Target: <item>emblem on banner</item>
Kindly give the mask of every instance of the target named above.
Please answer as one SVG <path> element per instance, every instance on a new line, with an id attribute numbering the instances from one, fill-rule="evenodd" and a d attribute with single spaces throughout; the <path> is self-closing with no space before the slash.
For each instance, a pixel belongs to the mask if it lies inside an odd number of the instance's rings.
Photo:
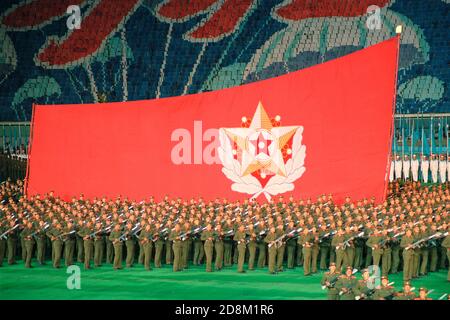
<path id="1" fill-rule="evenodd" d="M 252 120 L 243 116 L 241 128 L 221 128 L 219 132 L 220 146 L 218 150 L 218 155 L 223 166 L 222 171 L 226 177 L 232 181 L 231 189 L 237 192 L 251 194 L 253 199 L 262 194 L 270 201 L 271 196 L 294 190 L 294 182 L 302 176 L 306 169 L 304 165 L 306 154 L 306 146 L 302 144 L 303 126 L 280 126 L 281 116 L 270 119 L 260 101 Z"/>

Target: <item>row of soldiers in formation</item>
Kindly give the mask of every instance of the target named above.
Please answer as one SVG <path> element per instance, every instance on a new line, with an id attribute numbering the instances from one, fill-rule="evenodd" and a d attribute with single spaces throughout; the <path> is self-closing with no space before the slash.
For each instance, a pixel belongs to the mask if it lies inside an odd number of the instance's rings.
<path id="1" fill-rule="evenodd" d="M 445 183 L 450 180 L 450 157 L 445 154 L 441 154 L 440 156 L 434 154 L 429 157 L 423 154 L 420 158 L 414 153 L 411 157 L 406 154 L 402 156 L 397 154 L 391 157 L 389 180 L 392 182 L 395 180 L 411 180 L 417 182 L 419 180 L 426 183 L 430 182 L 435 183 Z M 429 174 L 431 171 L 431 179 L 429 179 Z"/>
<path id="2" fill-rule="evenodd" d="M 303 265 L 303 274 L 307 276 L 327 267 L 329 262 L 335 262 L 337 270 L 375 265 L 381 267 L 383 277 L 403 269 L 403 279 L 407 281 L 445 267 L 450 254 L 448 229 L 450 206 L 450 183 L 423 188 L 418 182 L 390 183 L 388 190 L 389 197 L 384 203 L 376 204 L 374 199 L 365 199 L 353 203 L 349 197 L 340 206 L 334 203 L 332 195 L 322 195 L 314 203 L 311 199 L 295 201 L 291 196 L 287 202 L 283 197 L 260 205 L 256 201 L 230 202 L 225 199 L 205 202 L 202 198 L 186 201 L 165 197 L 160 203 L 152 199 L 138 203 L 121 197 L 113 200 L 99 199 L 86 200 L 83 196 L 65 202 L 50 192 L 42 197 L 38 195 L 27 198 L 23 196 L 23 182 L 19 180 L 15 183 L 8 181 L 0 186 L 0 266 L 6 253 L 9 264 L 14 264 L 19 246 L 26 266 L 30 268 L 35 245 L 37 262 L 43 265 L 47 246 L 50 241 L 53 267 L 60 267 L 62 254 L 67 266 L 73 264 L 75 257 L 89 269 L 93 260 L 97 268 L 105 261 L 120 270 L 124 259 L 126 267 L 132 267 L 136 259 L 151 271 L 151 261 L 157 269 L 164 263 L 173 265 L 173 271 L 180 271 L 187 268 L 191 259 L 194 266 L 205 262 L 206 271 L 218 270 L 236 263 L 238 272 L 245 272 L 243 263 L 247 262 L 249 270 L 268 266 L 268 271 L 272 274 Z"/>
<path id="3" fill-rule="evenodd" d="M 434 290 L 429 291 L 423 287 L 418 290 L 418 294 L 415 293 L 415 287 L 412 287 L 410 281 L 404 281 L 402 290 L 397 292 L 393 286 L 394 282 L 389 282 L 388 276 L 382 276 L 380 281 L 378 276 L 374 276 L 368 268 L 361 271 L 362 278 L 358 280 L 354 274 L 357 270 L 348 266 L 343 275 L 338 271 L 335 263 L 331 263 L 329 271 L 324 273 L 321 281 L 322 289 L 327 290 L 327 296 L 329 300 L 433 300 L 427 296 Z M 438 300 L 450 299 L 450 294 L 443 294 Z"/>
<path id="4" fill-rule="evenodd" d="M 14 158 L 8 154 L 4 154 L 0 153 L 0 181 L 6 180 L 9 177 L 14 180 L 21 179 L 25 177 L 27 164 L 27 161 L 20 158 Z"/>

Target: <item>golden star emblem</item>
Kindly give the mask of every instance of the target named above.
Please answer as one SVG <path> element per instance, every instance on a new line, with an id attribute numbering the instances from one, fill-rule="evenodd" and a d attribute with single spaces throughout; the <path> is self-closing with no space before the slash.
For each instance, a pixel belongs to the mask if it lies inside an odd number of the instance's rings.
<path id="1" fill-rule="evenodd" d="M 286 176 L 285 165 L 281 150 L 295 133 L 299 126 L 273 127 L 271 121 L 264 108 L 261 102 L 259 102 L 249 128 L 225 128 L 224 131 L 231 141 L 236 143 L 237 146 L 242 153 L 241 168 L 241 176 L 247 175 L 259 170 L 263 169 L 275 174 Z"/>

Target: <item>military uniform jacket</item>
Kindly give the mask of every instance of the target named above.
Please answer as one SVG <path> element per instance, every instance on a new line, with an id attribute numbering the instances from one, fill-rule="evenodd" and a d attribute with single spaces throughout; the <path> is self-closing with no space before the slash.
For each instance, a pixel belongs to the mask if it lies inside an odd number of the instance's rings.
<path id="1" fill-rule="evenodd" d="M 181 231 L 177 231 L 173 230 L 170 234 L 169 236 L 169 240 L 172 241 L 177 242 L 182 240 L 178 239 L 176 238 L 179 237 L 182 233 Z"/>
<path id="2" fill-rule="evenodd" d="M 27 228 L 26 228 L 21 232 L 20 236 L 23 240 L 28 241 L 34 241 L 34 239 L 32 237 L 28 239 L 28 237 L 29 237 L 34 233 L 33 229 Z"/>
<path id="3" fill-rule="evenodd" d="M 394 288 L 391 286 L 387 286 L 383 287 L 379 288 L 381 289 L 376 289 L 374 295 L 373 294 L 373 299 L 376 300 L 393 299 L 395 292 Z"/>
<path id="4" fill-rule="evenodd" d="M 76 240 L 76 235 L 75 233 L 69 234 L 67 234 L 75 229 L 69 229 L 67 228 L 62 230 L 62 234 L 66 234 L 63 236 L 62 235 L 62 239 L 63 241 L 72 240 Z"/>
<path id="5" fill-rule="evenodd" d="M 93 232 L 93 230 L 92 229 L 87 227 L 83 227 L 83 229 L 82 227 L 78 233 L 79 236 L 83 238 L 87 236 L 90 236 Z M 86 241 L 92 240 L 91 238 Z"/>
<path id="6" fill-rule="evenodd" d="M 344 234 L 344 238 L 346 242 L 346 249 L 349 248 L 354 248 L 354 240 L 357 238 L 353 238 L 355 234 L 350 233 L 348 234 Z M 346 241 L 348 240 L 349 240 L 350 241 Z M 352 237 L 353 239 L 351 239 Z M 350 239 L 352 240 L 350 240 L 348 239 Z"/>
<path id="7" fill-rule="evenodd" d="M 277 237 L 276 233 L 270 233 L 264 238 L 264 242 L 269 244 L 277 239 Z M 268 249 L 277 248 L 275 247 L 277 246 L 273 245 Z"/>
<path id="8" fill-rule="evenodd" d="M 62 234 L 62 230 L 60 229 L 55 228 L 51 228 L 47 233 L 47 236 L 51 239 L 52 237 L 56 237 L 57 238 L 56 240 L 62 241 L 61 237 L 59 236 Z"/>
<path id="9" fill-rule="evenodd" d="M 116 240 L 120 240 L 119 239 L 121 236 L 121 232 L 119 231 L 112 231 L 109 237 L 109 240 L 113 242 Z M 115 244 L 121 243 L 119 242 Z"/>
<path id="10" fill-rule="evenodd" d="M 376 236 L 372 235 L 373 236 L 370 236 L 366 242 L 366 245 L 372 249 L 374 253 L 379 252 L 377 253 L 382 253 L 383 250 L 379 247 L 375 249 L 374 246 L 375 245 L 380 245 L 380 243 L 382 239 L 380 236 Z"/>
<path id="11" fill-rule="evenodd" d="M 400 243 L 400 247 L 402 247 L 404 249 L 413 243 L 414 243 L 414 239 L 411 235 L 411 237 L 403 236 Z M 402 251 L 404 252 L 408 252 L 412 253 L 414 251 L 411 249 L 407 250 Z"/>
<path id="12" fill-rule="evenodd" d="M 357 287 L 356 286 L 355 294 L 360 295 L 358 296 L 363 296 L 363 299 L 367 300 L 371 298 L 371 296 L 374 292 L 375 291 L 370 288 L 369 288 L 366 281 L 362 279 L 360 280 L 358 280 Z"/>
<path id="13" fill-rule="evenodd" d="M 224 233 L 224 240 L 227 241 L 232 241 L 233 237 L 234 230 L 233 226 L 226 225 L 223 229 Z"/>
<path id="14" fill-rule="evenodd" d="M 344 298 L 350 298 L 354 296 L 358 283 L 356 277 L 352 275 L 349 277 L 345 275 L 342 275 L 339 279 L 336 284 L 337 289 L 341 291 L 346 288 L 346 292 L 344 292 L 341 296 Z"/>
<path id="15" fill-rule="evenodd" d="M 215 239 L 214 238 L 214 231 L 212 231 L 204 230 L 201 235 L 201 240 L 205 241 L 205 246 L 213 246 L 213 240 L 209 240 L 209 238 Z"/>
<path id="16" fill-rule="evenodd" d="M 332 240 L 331 245 L 337 249 L 335 250 L 342 250 L 344 249 L 342 245 L 345 240 L 344 236 L 335 235 Z"/>
<path id="17" fill-rule="evenodd" d="M 399 292 L 401 293 L 396 294 L 393 300 L 413 300 L 417 297 L 416 296 L 414 292 L 405 293 L 403 292 Z"/>
<path id="18" fill-rule="evenodd" d="M 267 229 L 266 231 L 266 227 L 259 227 L 259 225 L 256 229 L 257 238 L 259 242 L 263 241 L 265 240 L 263 240 L 266 235 Z"/>
<path id="19" fill-rule="evenodd" d="M 18 237 L 18 232 L 17 228 L 4 235 L 8 238 L 6 239 L 16 240 Z M 9 230 L 10 229 L 12 228 L 8 227 L 5 231 L 5 232 Z"/>
<path id="20" fill-rule="evenodd" d="M 295 236 L 295 232 L 292 232 L 296 230 L 296 228 L 288 228 L 286 231 L 287 236 L 286 237 L 286 245 L 290 247 L 295 247 L 297 243 L 298 239 L 296 242 Z"/>
<path id="21" fill-rule="evenodd" d="M 41 230 L 38 231 L 35 235 L 35 236 L 37 239 L 38 240 L 44 240 L 46 236 L 46 232 L 45 231 L 41 229 Z"/>
<path id="22" fill-rule="evenodd" d="M 145 243 L 151 242 L 152 234 L 151 230 L 148 231 L 143 229 L 140 233 L 139 236 L 139 240 L 144 242 Z"/>
<path id="23" fill-rule="evenodd" d="M 325 235 L 329 233 L 329 231 L 319 231 L 319 245 L 322 247 L 330 247 L 331 245 L 331 238 L 330 236 L 324 237 Z"/>
<path id="24" fill-rule="evenodd" d="M 302 245 L 304 249 L 311 249 L 313 240 L 313 236 L 310 234 L 303 234 L 299 237 L 298 242 L 298 244 Z"/>
<path id="25" fill-rule="evenodd" d="M 337 292 L 338 291 L 336 287 L 335 286 L 340 277 L 341 276 L 339 272 L 336 272 L 332 273 L 329 271 L 327 272 L 325 272 L 323 276 L 321 281 L 321 285 L 324 286 L 325 286 L 327 281 L 328 282 L 331 284 L 327 287 L 328 290 Z"/>
<path id="26" fill-rule="evenodd" d="M 246 243 L 246 233 L 244 232 L 237 231 L 234 236 L 233 240 L 237 242 L 239 246 L 240 245 L 245 245 Z"/>
<path id="27" fill-rule="evenodd" d="M 127 241 L 133 241 L 132 232 L 134 231 L 131 229 L 125 229 L 124 232 L 124 240 Z"/>

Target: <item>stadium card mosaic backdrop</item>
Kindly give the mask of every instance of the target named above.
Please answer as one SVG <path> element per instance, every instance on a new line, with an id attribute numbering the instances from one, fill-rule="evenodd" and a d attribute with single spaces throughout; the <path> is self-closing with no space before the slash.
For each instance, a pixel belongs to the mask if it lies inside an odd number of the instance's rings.
<path id="1" fill-rule="evenodd" d="M 42 104 L 66 104 L 138 100 L 190 94 L 225 88 L 281 75 L 332 59 L 390 38 L 395 35 L 395 26 L 403 25 L 400 53 L 396 112 L 401 113 L 450 111 L 448 85 L 450 78 L 449 57 L 449 0 L 189 0 L 88 0 L 31 0 L 25 1 L 5 0 L 0 2 L 0 121 L 27 121 L 31 119 L 31 102 Z M 69 30 L 67 9 L 71 4 L 80 7 L 81 24 L 79 29 Z M 376 5 L 380 10 L 367 12 L 370 5 Z M 374 22 L 374 13 L 379 18 Z"/>

